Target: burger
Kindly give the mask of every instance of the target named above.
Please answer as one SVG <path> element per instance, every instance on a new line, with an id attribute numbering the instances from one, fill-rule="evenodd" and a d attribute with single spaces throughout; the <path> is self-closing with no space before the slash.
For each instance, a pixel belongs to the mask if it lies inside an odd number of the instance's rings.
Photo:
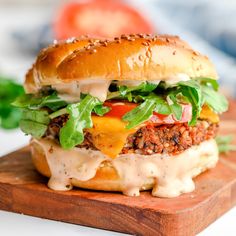
<path id="1" fill-rule="evenodd" d="M 218 151 L 215 139 L 219 125 L 219 114 L 226 111 L 228 106 L 227 100 L 218 91 L 217 74 L 214 67 L 207 57 L 195 51 L 177 36 L 134 34 L 130 35 L 122 35 L 111 40 L 100 40 L 84 37 L 57 42 L 41 51 L 34 64 L 27 74 L 24 86 L 26 94 L 20 97 L 14 102 L 15 106 L 22 108 L 22 118 L 20 122 L 20 126 L 23 132 L 32 136 L 30 143 L 33 163 L 39 173 L 49 178 L 48 187 L 54 190 L 69 190 L 75 187 L 94 190 L 109 191 L 117 191 L 129 196 L 138 196 L 142 190 L 152 190 L 152 196 L 171 198 L 194 190 L 195 186 L 193 180 L 199 174 L 215 166 L 218 160 Z"/>

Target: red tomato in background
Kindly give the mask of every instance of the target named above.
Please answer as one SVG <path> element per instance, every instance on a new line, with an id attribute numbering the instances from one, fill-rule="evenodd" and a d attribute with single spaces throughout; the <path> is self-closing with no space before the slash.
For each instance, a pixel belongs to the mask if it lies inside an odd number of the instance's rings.
<path id="1" fill-rule="evenodd" d="M 112 38 L 118 36 L 122 34 L 139 33 L 153 33 L 153 28 L 147 20 L 136 10 L 120 1 L 108 0 L 91 0 L 89 1 L 83 1 L 71 2 L 61 7 L 56 17 L 54 24 L 54 31 L 56 39 L 65 39 L 82 35 L 87 34 L 94 37 L 107 38 Z"/>

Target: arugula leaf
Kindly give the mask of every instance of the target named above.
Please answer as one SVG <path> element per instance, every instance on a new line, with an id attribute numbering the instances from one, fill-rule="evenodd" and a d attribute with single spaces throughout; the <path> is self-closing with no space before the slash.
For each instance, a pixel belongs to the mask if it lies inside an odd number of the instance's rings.
<path id="1" fill-rule="evenodd" d="M 178 83 L 178 84 L 180 87 L 180 89 L 179 89 L 181 92 L 192 106 L 192 118 L 189 122 L 189 125 L 195 125 L 200 114 L 202 105 L 202 93 L 200 85 L 195 81 L 194 80 L 190 80 L 188 81 L 183 81 Z"/>
<path id="2" fill-rule="evenodd" d="M 63 127 L 61 128 L 59 136 L 60 142 L 63 148 L 66 149 L 70 149 L 83 142 L 84 138 L 83 129 L 87 128 L 91 128 L 93 124 L 92 123 L 91 114 L 94 108 L 98 105 L 102 105 L 98 98 L 94 97 L 90 95 L 86 95 L 86 97 L 80 101 L 81 102 L 75 104 L 71 104 L 67 106 L 67 111 L 69 114 L 69 119 Z"/>
<path id="3" fill-rule="evenodd" d="M 165 99 L 160 96 L 155 95 L 155 97 L 151 94 L 152 95 L 148 96 L 148 99 L 155 99 L 155 105 L 156 103 L 154 110 L 156 112 L 160 114 L 166 115 L 170 115 L 172 112 L 172 111 L 169 105 Z"/>
<path id="4" fill-rule="evenodd" d="M 233 138 L 233 136 L 231 135 L 226 135 L 224 136 L 217 136 L 215 139 L 217 143 L 219 152 L 222 153 L 224 153 L 230 151 L 236 151 L 236 145 L 229 144 L 232 142 Z"/>
<path id="5" fill-rule="evenodd" d="M 220 94 L 217 92 L 206 86 L 202 86 L 202 91 L 204 98 L 204 102 L 210 107 L 217 113 L 221 113 L 227 111 L 228 107 L 228 102 L 226 98 L 221 94 Z"/>
<path id="6" fill-rule="evenodd" d="M 132 87 L 122 86 L 118 86 L 118 91 L 108 93 L 107 99 L 122 98 L 128 98 L 129 101 L 132 101 L 132 97 L 133 93 L 149 93 L 156 89 L 158 85 L 157 84 L 153 84 L 148 82 L 144 82 L 140 84 L 140 85 Z"/>
<path id="7" fill-rule="evenodd" d="M 42 137 L 45 133 L 47 129 L 47 127 L 50 121 L 48 114 L 48 112 L 44 110 L 35 110 L 23 109 L 22 117 L 20 121 L 20 127 L 21 129 L 24 133 L 29 134 L 36 138 L 38 138 Z"/>
<path id="8" fill-rule="evenodd" d="M 137 126 L 147 120 L 151 118 L 152 115 L 156 105 L 154 100 L 152 99 L 146 99 L 145 101 L 135 108 L 129 112 L 125 114 L 122 118 L 122 120 L 127 121 L 129 122 L 127 126 L 125 127 L 128 129 L 130 129 Z"/>
<path id="9" fill-rule="evenodd" d="M 21 110 L 11 105 L 11 104 L 16 98 L 18 96 L 24 93 L 23 87 L 12 80 L 10 79 L 0 77 L 0 127 L 6 129 L 11 129 L 16 128 L 19 126 L 19 122 L 21 115 Z"/>
<path id="10" fill-rule="evenodd" d="M 209 78 L 207 78 L 201 77 L 203 78 L 198 78 L 198 79 L 200 82 L 200 84 L 208 86 L 210 85 L 215 91 L 218 91 L 219 85 L 217 81 L 213 79 Z"/>
<path id="11" fill-rule="evenodd" d="M 98 106 L 95 106 L 93 110 L 97 115 L 102 116 L 109 112 L 110 110 L 110 108 L 106 106 L 100 105 L 96 105 Z"/>
<path id="12" fill-rule="evenodd" d="M 36 96 L 32 94 L 25 94 L 17 98 L 12 104 L 13 105 L 17 107 L 24 108 L 34 109 L 38 109 L 43 107 L 47 107 L 54 111 L 58 110 L 59 108 L 64 107 L 68 104 L 56 95 L 58 94 L 54 91 L 52 94 L 45 96 Z"/>
<path id="13" fill-rule="evenodd" d="M 177 120 L 180 120 L 182 117 L 182 106 L 180 104 L 179 105 L 176 97 L 177 96 L 173 94 L 169 94 L 167 97 L 167 102 L 169 99 L 169 105 L 170 109 L 174 115 Z"/>

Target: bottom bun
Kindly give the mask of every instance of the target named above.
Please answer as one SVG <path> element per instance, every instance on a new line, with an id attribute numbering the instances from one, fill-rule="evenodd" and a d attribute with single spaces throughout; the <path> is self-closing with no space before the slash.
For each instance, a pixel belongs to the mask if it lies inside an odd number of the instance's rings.
<path id="1" fill-rule="evenodd" d="M 214 139 L 202 142 L 200 145 L 191 147 L 180 154 L 172 156 L 161 154 L 148 155 L 132 154 L 123 154 L 114 159 L 109 158 L 98 151 L 75 148 L 71 150 L 63 150 L 55 141 L 48 139 L 32 139 L 31 143 L 32 157 L 33 162 L 36 168 L 41 174 L 50 178 L 48 184 L 49 188 L 56 190 L 69 190 L 74 186 L 87 189 L 109 191 L 119 191 L 130 196 L 138 196 L 140 190 L 144 190 L 153 189 L 151 195 L 161 197 L 175 197 L 183 193 L 194 191 L 195 186 L 192 178 L 206 170 L 214 167 L 218 160 L 218 150 Z"/>

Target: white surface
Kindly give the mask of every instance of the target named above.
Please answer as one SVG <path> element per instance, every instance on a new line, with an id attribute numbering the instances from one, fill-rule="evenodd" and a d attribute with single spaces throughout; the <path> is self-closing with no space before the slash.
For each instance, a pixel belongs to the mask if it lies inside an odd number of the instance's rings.
<path id="1" fill-rule="evenodd" d="M 0 42 L 0 70 L 3 74 L 16 76 L 19 80 L 23 81 L 23 76 L 33 61 L 32 57 L 26 55 L 22 55 L 22 52 L 17 52 L 17 48 L 14 48 L 14 44 L 11 44 L 12 40 L 8 33 L 11 29 L 21 27 L 26 27 L 33 24 L 40 24 L 45 18 L 41 15 L 45 14 L 48 18 L 48 11 L 39 7 L 36 10 L 28 8 L 22 9 L 17 8 L 15 9 L 4 9 L 0 7 L 0 35 L 1 33 Z M 54 235 L 58 236 L 65 235 L 70 236 L 77 235 L 118 235 L 117 233 L 105 231 L 69 224 L 52 221 L 0 211 L 0 235 L 9 236 L 17 236 L 21 235 L 28 236 L 41 236 Z M 219 219 L 200 234 L 200 236 L 219 236 L 223 235 L 232 236 L 236 236 L 236 226 L 235 222 L 236 216 L 236 208 L 235 208 Z M 7 132 L 0 130 L 0 156 L 17 149 L 27 144 L 29 137 L 25 136 L 18 130 Z"/>
<path id="2" fill-rule="evenodd" d="M 78 226 L 73 224 L 69 224 L 38 218 L 8 212 L 0 211 L 0 234 L 6 236 L 46 236 L 50 235 L 61 236 L 93 236 L 91 235 L 98 236 L 121 236 L 126 234 L 124 234 L 97 229 L 86 227 Z"/>

